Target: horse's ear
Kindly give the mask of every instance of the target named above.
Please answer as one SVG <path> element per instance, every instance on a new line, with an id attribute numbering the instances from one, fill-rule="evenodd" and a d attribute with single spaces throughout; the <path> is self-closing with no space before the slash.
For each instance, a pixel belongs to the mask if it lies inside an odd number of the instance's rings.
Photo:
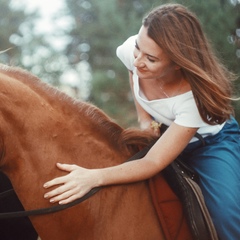
<path id="1" fill-rule="evenodd" d="M 143 148 L 150 144 L 153 140 L 156 140 L 156 136 L 154 136 L 148 131 L 144 131 L 134 128 L 128 128 L 123 131 L 121 135 L 121 141 L 123 146 L 125 146 L 125 147 L 129 153 L 134 154 L 141 150 Z"/>

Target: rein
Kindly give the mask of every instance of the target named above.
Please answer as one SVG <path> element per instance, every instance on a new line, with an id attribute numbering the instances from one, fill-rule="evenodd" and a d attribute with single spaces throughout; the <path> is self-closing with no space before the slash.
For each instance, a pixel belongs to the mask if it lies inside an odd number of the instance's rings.
<path id="1" fill-rule="evenodd" d="M 82 197 L 70 203 L 65 204 L 63 205 L 59 205 L 47 208 L 43 208 L 32 210 L 21 211 L 13 212 L 0 213 L 0 219 L 18 218 L 23 217 L 31 216 L 48 214 L 57 212 L 74 206 L 80 203 L 81 203 L 89 198 L 99 191 L 99 190 L 103 188 L 104 187 L 97 187 L 92 189 L 86 194 Z M 126 161 L 126 162 L 138 159 L 144 157 L 157 140 L 153 140 L 149 145 L 145 147 L 130 158 Z M 10 188 L 10 190 L 4 192 L 0 194 L 0 199 L 5 198 L 10 195 L 11 195 L 15 194 L 14 190 Z M 204 140 L 200 134 L 196 133 L 195 135 L 202 143 L 204 146 Z M 163 124 L 162 123 L 160 128 L 162 133 L 169 127 L 167 126 Z"/>
<path id="2" fill-rule="evenodd" d="M 12 212 L 0 213 L 0 219 L 18 218 L 23 217 L 39 215 L 54 213 L 60 211 L 74 206 L 86 200 L 92 196 L 101 189 L 100 188 L 99 186 L 98 188 L 94 188 L 81 198 L 78 199 L 70 203 L 65 204 L 63 205 L 59 205 L 47 208 L 43 208 L 32 210 L 22 211 Z M 12 189 L 9 190 L 4 192 L 0 194 L 0 199 L 8 196 L 11 195 L 15 194 L 14 190 Z"/>

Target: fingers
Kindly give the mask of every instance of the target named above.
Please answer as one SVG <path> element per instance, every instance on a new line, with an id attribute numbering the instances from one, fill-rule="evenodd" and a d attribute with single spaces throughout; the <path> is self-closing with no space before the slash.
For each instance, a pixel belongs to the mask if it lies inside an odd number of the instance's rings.
<path id="1" fill-rule="evenodd" d="M 63 185 L 49 192 L 47 192 L 44 196 L 44 198 L 49 199 L 47 198 L 51 198 L 58 195 L 58 196 L 64 194 L 62 193 L 66 192 L 70 190 L 68 187 L 69 186 Z"/>
<path id="2" fill-rule="evenodd" d="M 64 202 L 69 202 L 73 197 L 75 193 L 75 191 L 71 189 L 67 191 L 63 191 L 60 195 L 59 192 L 59 190 L 55 192 L 55 191 L 50 192 L 44 195 L 44 196 L 46 199 L 51 198 L 48 200 L 52 203 L 59 202 L 59 204 L 64 204 Z"/>
<path id="3" fill-rule="evenodd" d="M 76 165 L 72 164 L 67 164 L 57 163 L 57 167 L 61 170 L 65 171 L 70 172 L 76 169 L 78 167 Z"/>
<path id="4" fill-rule="evenodd" d="M 47 182 L 42 186 L 47 189 L 54 186 L 57 187 L 43 195 L 45 199 L 49 199 L 49 201 L 53 203 L 55 202 L 59 202 L 59 204 L 65 204 L 73 201 L 81 197 L 91 190 L 92 187 L 94 187 L 93 181 L 91 175 L 93 171 L 80 167 L 76 165 L 63 164 L 57 163 L 57 167 L 61 170 L 68 172 L 68 174 L 64 176 L 58 177 Z"/>
<path id="5" fill-rule="evenodd" d="M 157 137 L 161 136 L 160 135 L 160 129 L 159 128 L 154 130 L 152 131 L 154 131 L 154 135 Z"/>
<path id="6" fill-rule="evenodd" d="M 77 199 L 79 198 L 75 195 L 70 196 L 69 198 L 59 201 L 59 203 L 60 205 L 65 204 L 72 202 Z"/>
<path id="7" fill-rule="evenodd" d="M 45 188 L 49 188 L 56 185 L 64 184 L 66 181 L 66 176 L 62 176 L 64 177 L 59 177 L 47 182 L 42 186 Z"/>
<path id="8" fill-rule="evenodd" d="M 67 176 L 62 176 L 64 177 L 59 177 L 45 183 L 44 183 L 43 187 L 45 188 L 49 188 L 55 185 L 64 184 L 67 180 Z M 65 164 L 57 163 L 57 167 L 61 170 L 65 171 L 70 172 L 74 171 L 77 167 L 76 165 Z"/>
<path id="9" fill-rule="evenodd" d="M 85 190 L 77 191 L 75 194 L 73 190 L 70 194 L 70 191 L 68 195 L 67 193 L 64 197 L 62 194 L 62 198 L 56 198 L 56 201 L 59 201 L 59 204 L 64 204 L 69 203 L 73 201 L 82 197 L 90 191 L 91 189 L 86 188 Z M 55 201 L 55 198 L 54 199 Z"/>
<path id="10" fill-rule="evenodd" d="M 155 136 L 159 137 L 160 135 L 160 125 L 161 127 L 160 123 L 157 122 L 151 119 L 146 121 L 141 121 L 140 124 L 140 129 L 145 130 L 147 130 L 154 134 Z"/>
<path id="11" fill-rule="evenodd" d="M 63 200 L 68 198 L 77 193 L 78 193 L 79 190 L 77 186 L 71 182 L 68 182 L 61 186 L 60 186 L 53 190 L 45 194 L 44 197 L 46 199 L 50 199 L 50 202 L 55 202 Z"/>
<path id="12" fill-rule="evenodd" d="M 59 204 L 65 204 L 73 201 L 83 196 L 88 192 L 91 190 L 87 188 L 80 188 L 69 183 L 69 184 L 64 185 L 57 188 L 45 194 L 44 197 L 46 199 L 50 199 L 48 200 L 52 203 L 59 202 Z"/>

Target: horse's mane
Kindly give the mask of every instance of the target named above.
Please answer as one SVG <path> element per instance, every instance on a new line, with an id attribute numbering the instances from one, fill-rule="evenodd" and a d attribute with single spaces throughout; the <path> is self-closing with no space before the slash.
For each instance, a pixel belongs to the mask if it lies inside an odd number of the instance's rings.
<path id="1" fill-rule="evenodd" d="M 144 146 L 146 146 L 154 137 L 149 134 L 149 132 L 144 131 L 134 128 L 130 128 L 124 129 L 115 122 L 101 110 L 94 105 L 90 103 L 84 102 L 73 98 L 69 96 L 65 93 L 45 82 L 44 82 L 34 75 L 27 71 L 17 67 L 11 67 L 0 64 L 0 72 L 20 81 L 29 87 L 40 95 L 47 99 L 51 102 L 58 102 L 62 104 L 66 109 L 70 109 L 74 111 L 74 114 L 78 114 L 82 117 L 86 117 L 91 122 L 98 127 L 99 130 L 106 136 L 110 136 L 111 143 L 115 145 L 115 147 L 121 148 L 122 150 L 126 149 L 132 153 L 134 153 Z"/>

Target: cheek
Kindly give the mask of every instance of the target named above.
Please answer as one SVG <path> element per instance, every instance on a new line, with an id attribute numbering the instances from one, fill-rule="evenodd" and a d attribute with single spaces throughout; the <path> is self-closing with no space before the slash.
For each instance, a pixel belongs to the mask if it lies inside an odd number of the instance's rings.
<path id="1" fill-rule="evenodd" d="M 161 65 L 153 65 L 149 64 L 148 69 L 153 73 L 159 73 L 164 71 L 165 69 L 165 67 Z"/>
<path id="2" fill-rule="evenodd" d="M 174 67 L 168 64 L 158 64 L 160 65 L 155 66 L 157 65 L 153 66 L 155 65 L 149 65 L 148 68 L 151 73 L 155 76 L 165 76 L 163 75 L 167 74 L 174 69 Z"/>
<path id="3" fill-rule="evenodd" d="M 166 61 L 168 62 L 163 62 L 158 66 L 158 70 L 161 71 L 165 71 L 163 72 L 174 70 L 175 68 L 175 64 L 174 64 L 171 62 Z"/>

